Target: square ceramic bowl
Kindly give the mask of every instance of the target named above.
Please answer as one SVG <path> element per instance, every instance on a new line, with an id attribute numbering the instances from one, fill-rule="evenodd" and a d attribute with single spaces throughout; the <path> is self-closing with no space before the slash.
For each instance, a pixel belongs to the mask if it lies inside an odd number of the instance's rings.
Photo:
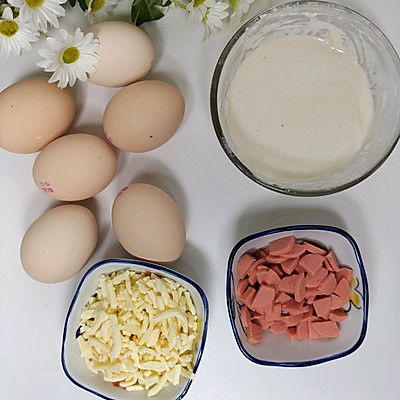
<path id="1" fill-rule="evenodd" d="M 202 336 L 197 343 L 194 368 L 192 372 L 196 373 L 205 346 L 208 322 L 208 301 L 203 291 L 195 282 L 180 274 L 165 267 L 147 262 L 124 259 L 109 259 L 100 262 L 91 267 L 82 279 L 73 298 L 67 314 L 63 333 L 61 357 L 62 367 L 68 378 L 79 387 L 105 399 L 112 400 L 132 400 L 147 399 L 147 392 L 129 392 L 104 381 L 101 376 L 93 373 L 88 369 L 83 358 L 81 358 L 78 344 L 76 340 L 76 332 L 79 326 L 81 310 L 98 287 L 99 279 L 102 274 L 107 274 L 122 269 L 128 269 L 139 272 L 152 272 L 160 276 L 171 278 L 181 284 L 190 292 L 199 317 L 202 322 Z M 152 398 L 156 400 L 181 400 L 188 391 L 193 380 L 181 379 L 177 386 L 169 385 L 158 394 Z"/>
<path id="2" fill-rule="evenodd" d="M 364 340 L 367 328 L 368 312 L 368 286 L 366 274 L 359 249 L 354 239 L 346 232 L 338 228 L 326 226 L 300 225 L 269 230 L 251 235 L 238 242 L 230 254 L 228 265 L 226 289 L 228 312 L 235 339 L 243 355 L 253 362 L 262 365 L 288 367 L 301 367 L 319 364 L 346 356 L 357 350 Z M 347 266 L 353 269 L 354 278 L 352 284 L 351 301 L 344 308 L 348 313 L 348 318 L 340 324 L 340 335 L 334 339 L 328 339 L 295 341 L 291 342 L 287 335 L 277 335 L 265 333 L 262 341 L 256 345 L 248 344 L 245 332 L 240 320 L 240 303 L 236 297 L 235 289 L 239 279 L 236 266 L 239 259 L 244 253 L 253 251 L 266 246 L 270 241 L 293 234 L 297 239 L 304 239 L 334 250 L 341 266 Z"/>

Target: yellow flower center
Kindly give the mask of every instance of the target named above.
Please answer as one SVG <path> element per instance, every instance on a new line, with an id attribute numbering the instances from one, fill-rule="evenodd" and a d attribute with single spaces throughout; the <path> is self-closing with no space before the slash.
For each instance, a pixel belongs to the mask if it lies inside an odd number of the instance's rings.
<path id="1" fill-rule="evenodd" d="M 31 8 L 37 8 L 41 6 L 43 4 L 44 0 L 25 0 L 27 5 Z"/>
<path id="2" fill-rule="evenodd" d="M 90 13 L 92 14 L 96 12 L 102 8 L 104 4 L 104 0 L 93 0 L 91 5 L 91 9 Z"/>
<path id="3" fill-rule="evenodd" d="M 206 0 L 194 0 L 193 7 L 196 8 L 203 4 Z"/>
<path id="4" fill-rule="evenodd" d="M 1 34 L 7 37 L 11 37 L 15 35 L 18 32 L 19 28 L 18 24 L 14 21 L 10 20 L 5 20 L 0 22 L 0 34 Z"/>
<path id="5" fill-rule="evenodd" d="M 75 47 L 69 47 L 64 49 L 61 55 L 61 61 L 66 64 L 70 64 L 76 62 L 79 58 L 80 53 L 79 50 Z"/>

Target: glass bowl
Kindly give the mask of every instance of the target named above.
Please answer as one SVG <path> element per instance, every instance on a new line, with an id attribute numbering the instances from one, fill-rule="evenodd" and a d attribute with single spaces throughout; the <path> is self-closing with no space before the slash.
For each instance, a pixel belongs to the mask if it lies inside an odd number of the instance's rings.
<path id="1" fill-rule="evenodd" d="M 266 366 L 293 367 L 304 367 L 319 364 L 344 357 L 356 351 L 362 344 L 366 335 L 368 318 L 369 295 L 367 278 L 360 251 L 355 241 L 347 232 L 335 227 L 312 225 L 300 225 L 274 229 L 254 234 L 244 238 L 235 245 L 229 257 L 227 273 L 226 290 L 228 312 L 231 325 L 237 345 L 244 356 L 254 363 Z M 271 241 L 293 234 L 298 239 L 304 239 L 334 250 L 340 265 L 344 265 L 353 269 L 353 273 L 351 301 L 344 308 L 348 313 L 348 318 L 341 324 L 339 337 L 333 339 L 305 340 L 292 342 L 287 335 L 277 335 L 265 333 L 261 342 L 255 345 L 248 343 L 243 326 L 240 320 L 240 304 L 236 296 L 236 287 L 239 280 L 237 269 L 237 263 L 242 254 L 264 247 Z"/>
<path id="2" fill-rule="evenodd" d="M 67 377 L 77 386 L 106 400 L 143 400 L 148 398 L 146 391 L 130 392 L 114 386 L 109 382 L 105 382 L 102 377 L 91 372 L 86 365 L 84 360 L 80 355 L 80 350 L 76 338 L 76 332 L 80 322 L 80 316 L 82 309 L 89 299 L 97 289 L 100 276 L 122 269 L 127 269 L 138 272 L 151 272 L 159 276 L 170 278 L 178 282 L 190 292 L 192 298 L 201 323 L 201 336 L 197 342 L 193 373 L 197 372 L 205 346 L 208 323 L 208 301 L 202 289 L 188 277 L 162 266 L 148 262 L 124 259 L 108 259 L 97 263 L 86 272 L 78 286 L 67 314 L 63 333 L 61 355 L 62 368 Z M 177 386 L 169 385 L 152 398 L 156 400 L 180 400 L 186 395 L 192 383 L 192 379 L 181 378 Z"/>
<path id="3" fill-rule="evenodd" d="M 400 134 L 400 60 L 392 45 L 381 31 L 365 17 L 346 7 L 332 3 L 316 1 L 297 1 L 284 4 L 261 13 L 242 26 L 233 36 L 224 49 L 217 63 L 212 80 L 210 98 L 212 120 L 219 141 L 225 152 L 235 166 L 256 183 L 275 191 L 290 195 L 303 196 L 314 196 L 331 194 L 348 188 L 362 181 L 378 169 L 394 149 Z M 330 31 L 323 28 L 315 29 L 315 22 L 322 24 L 329 24 L 339 29 L 343 36 L 343 42 L 354 54 L 359 64 L 363 67 L 367 74 L 374 101 L 374 113 L 369 135 L 362 149 L 351 162 L 329 174 L 312 178 L 290 179 L 277 179 L 260 174 L 250 165 L 246 165 L 232 141 L 224 110 L 227 91 L 238 67 L 251 52 L 269 40 L 292 34 L 326 39 Z"/>

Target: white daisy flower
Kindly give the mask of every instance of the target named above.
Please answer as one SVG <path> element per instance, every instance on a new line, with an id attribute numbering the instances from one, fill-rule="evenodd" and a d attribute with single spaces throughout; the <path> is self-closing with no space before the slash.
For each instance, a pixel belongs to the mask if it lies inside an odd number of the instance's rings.
<path id="1" fill-rule="evenodd" d="M 72 36 L 62 29 L 59 32 L 59 40 L 48 36 L 47 41 L 49 48 L 39 50 L 39 54 L 44 59 L 36 64 L 47 72 L 54 72 L 49 80 L 50 83 L 57 82 L 59 87 L 63 88 L 68 85 L 73 86 L 77 79 L 83 81 L 87 81 L 87 74 L 96 72 L 95 66 L 100 60 L 99 56 L 95 53 L 98 49 L 99 45 L 99 41 L 93 37 L 93 33 L 83 34 L 79 27 Z"/>
<path id="2" fill-rule="evenodd" d="M 244 14 L 248 12 L 251 5 L 256 0 L 239 0 L 239 1 L 236 5 L 231 16 L 233 23 L 239 23 L 241 20 Z"/>
<path id="3" fill-rule="evenodd" d="M 118 0 L 89 0 L 88 7 L 87 11 L 85 13 L 88 17 L 90 24 L 93 24 L 104 20 L 112 10 L 117 6 Z"/>
<path id="4" fill-rule="evenodd" d="M 65 9 L 60 5 L 63 4 L 68 0 L 8 0 L 9 4 L 19 9 L 20 16 L 23 21 L 30 24 L 33 30 L 38 30 L 47 31 L 47 27 L 48 23 L 56 28 L 59 28 L 58 18 L 65 15 Z"/>
<path id="5" fill-rule="evenodd" d="M 11 55 L 20 55 L 22 49 L 27 51 L 31 50 L 31 42 L 34 42 L 38 40 L 38 34 L 30 31 L 29 26 L 21 21 L 19 17 L 14 18 L 13 13 L 10 7 L 6 7 L 3 12 L 0 21 L 0 57 L 8 57 Z"/>
<path id="6" fill-rule="evenodd" d="M 229 5 L 223 1 L 209 0 L 193 0 L 187 7 L 189 14 L 190 18 L 200 21 L 205 27 L 205 37 L 207 37 L 211 34 L 213 34 L 222 27 L 222 21 L 229 15 L 228 11 L 226 11 L 229 7 Z"/>

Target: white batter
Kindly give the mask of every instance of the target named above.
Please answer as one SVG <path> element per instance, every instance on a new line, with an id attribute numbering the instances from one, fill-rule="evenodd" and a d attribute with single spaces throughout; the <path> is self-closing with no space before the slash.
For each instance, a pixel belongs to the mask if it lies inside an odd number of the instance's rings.
<path id="1" fill-rule="evenodd" d="M 373 116 L 373 99 L 366 73 L 352 56 L 334 48 L 322 41 L 310 37 L 288 36 L 270 41 L 253 51 L 240 65 L 227 92 L 226 117 L 232 139 L 243 162 L 267 177 L 282 179 L 317 177 L 339 168 L 350 161 L 360 150 L 368 135 Z"/>

